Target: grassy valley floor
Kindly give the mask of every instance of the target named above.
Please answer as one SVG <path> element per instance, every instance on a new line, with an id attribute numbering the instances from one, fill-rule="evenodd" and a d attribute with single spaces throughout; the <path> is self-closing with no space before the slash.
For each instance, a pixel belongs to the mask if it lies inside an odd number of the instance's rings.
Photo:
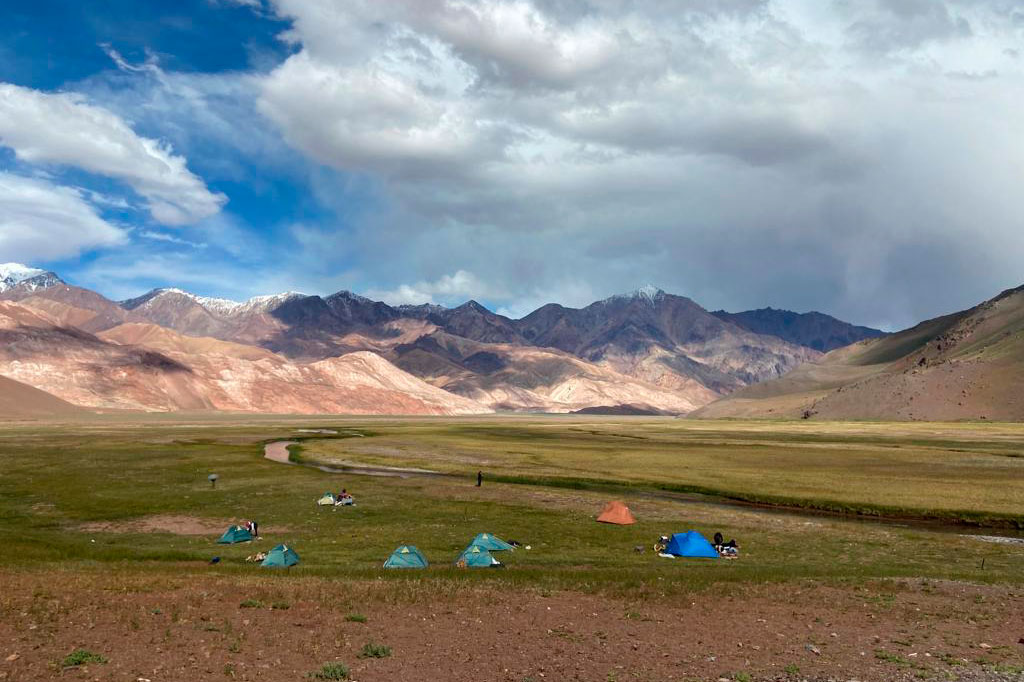
<path id="1" fill-rule="evenodd" d="M 1024 655 L 1024 544 L 985 542 L 948 527 L 869 522 L 659 496 L 666 490 L 714 490 L 727 496 L 1012 526 L 1024 510 L 1024 429 L 1016 425 L 824 424 L 690 421 L 640 418 L 523 417 L 464 419 L 185 417 L 179 415 L 0 425 L 0 583 L 0 679 L 294 680 L 343 662 L 353 680 L 382 680 L 423 670 L 436 679 L 464 680 L 894 679 L 1019 679 Z M 738 539 L 742 556 L 736 561 L 660 559 L 650 549 L 658 535 L 691 529 Z M 265 443 L 298 440 L 292 456 L 344 466 L 415 467 L 451 474 L 402 478 L 329 473 L 263 459 Z M 450 566 L 458 552 L 481 530 L 532 546 L 499 556 L 506 569 L 459 570 Z M 283 541 L 296 548 L 303 562 L 278 573 L 245 563 L 245 557 Z M 416 544 L 432 563 L 426 571 L 385 571 L 380 566 L 397 544 Z M 258 518 L 264 538 L 250 545 L 224 546 L 213 543 L 229 522 Z M 625 500 L 639 520 L 635 526 L 606 526 L 593 520 L 611 496 Z M 319 494 L 344 487 L 357 497 L 356 507 L 316 508 Z M 64 667 L 65 658 L 80 648 L 105 659 Z M 483 487 L 474 486 L 478 469 L 486 474 Z M 1017 538 L 1011 529 L 983 530 Z"/>

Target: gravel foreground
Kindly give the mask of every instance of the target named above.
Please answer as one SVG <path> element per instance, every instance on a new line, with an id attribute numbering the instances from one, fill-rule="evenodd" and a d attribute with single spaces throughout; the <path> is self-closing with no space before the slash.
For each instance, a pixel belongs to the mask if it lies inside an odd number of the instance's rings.
<path id="1" fill-rule="evenodd" d="M 5 589 L 0 604 L 0 679 L 11 682 L 47 679 L 183 681 L 201 679 L 294 681 L 309 678 L 327 664 L 345 663 L 353 680 L 368 682 L 420 675 L 419 679 L 524 682 L 547 680 L 677 680 L 894 681 L 927 679 L 996 682 L 1024 679 L 1024 592 L 1012 588 L 917 581 L 892 581 L 864 586 L 780 585 L 730 589 L 726 595 L 707 592 L 661 600 L 656 596 L 639 601 L 567 592 L 514 591 L 490 583 L 453 585 L 429 580 L 357 583 L 319 579 L 233 579 L 209 574 L 164 580 L 76 574 L 44 575 L 1 575 Z M 76 649 L 102 656 L 103 662 L 63 665 Z M 367 644 L 389 647 L 386 656 L 366 656 Z"/>

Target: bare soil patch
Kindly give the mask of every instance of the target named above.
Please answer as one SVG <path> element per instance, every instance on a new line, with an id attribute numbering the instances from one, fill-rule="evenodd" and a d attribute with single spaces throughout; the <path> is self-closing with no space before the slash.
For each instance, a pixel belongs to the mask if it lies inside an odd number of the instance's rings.
<path id="1" fill-rule="evenodd" d="M 316 579 L 292 579 L 264 572 L 255 578 L 221 577 L 212 572 L 169 579 L 118 577 L 117 590 L 105 583 L 114 579 L 93 574 L 61 574 L 59 589 L 52 574 L 0 574 L 6 590 L 0 608 L 0 678 L 14 682 L 55 678 L 170 681 L 203 679 L 298 680 L 331 661 L 344 661 L 359 682 L 416 677 L 428 670 L 430 679 L 474 681 L 751 679 L 756 680 L 911 680 L 920 677 L 980 680 L 1020 680 L 1019 666 L 1024 666 L 1024 592 L 1012 588 L 918 581 L 888 582 L 866 586 L 776 585 L 731 589 L 723 595 L 705 592 L 661 602 L 656 599 L 639 602 L 568 592 L 550 594 L 452 582 L 439 589 L 418 582 L 346 583 Z M 87 670 L 62 671 L 52 663 L 79 647 L 110 659 Z M 378 660 L 358 657 L 368 641 L 390 646 L 393 655 Z M 365 624 L 346 619 L 352 612 L 366 616 Z"/>
<path id="2" fill-rule="evenodd" d="M 124 521 L 96 522 L 83 524 L 80 529 L 85 532 L 132 533 L 168 533 L 187 536 L 196 536 L 211 535 L 223 533 L 226 527 L 239 521 L 227 519 L 220 520 L 182 515 L 158 515 Z"/>

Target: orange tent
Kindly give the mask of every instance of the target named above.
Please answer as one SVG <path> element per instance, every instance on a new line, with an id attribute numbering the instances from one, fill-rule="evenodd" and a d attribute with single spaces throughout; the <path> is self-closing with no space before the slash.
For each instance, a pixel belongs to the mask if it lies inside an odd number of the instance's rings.
<path id="1" fill-rule="evenodd" d="M 625 504 L 620 501 L 610 501 L 604 508 L 601 514 L 597 517 L 597 521 L 600 522 L 622 525 L 627 525 L 634 524 L 636 521 L 629 509 Z"/>

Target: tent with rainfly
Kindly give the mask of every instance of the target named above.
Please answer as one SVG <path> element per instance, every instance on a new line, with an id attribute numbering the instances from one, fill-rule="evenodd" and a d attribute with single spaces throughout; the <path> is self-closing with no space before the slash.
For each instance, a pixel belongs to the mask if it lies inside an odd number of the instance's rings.
<path id="1" fill-rule="evenodd" d="M 712 558 L 719 558 L 719 554 L 703 535 L 693 529 L 684 533 L 673 534 L 664 553 L 679 557 Z"/>
<path id="2" fill-rule="evenodd" d="M 487 533 L 479 533 L 473 540 L 467 548 L 477 546 L 485 549 L 489 551 L 499 551 L 514 550 L 513 546 L 491 534 Z"/>
<path id="3" fill-rule="evenodd" d="M 491 555 L 488 549 L 475 544 L 472 544 L 460 554 L 454 565 L 460 568 L 475 567 L 484 567 L 501 566 L 501 563 Z"/>
<path id="4" fill-rule="evenodd" d="M 336 502 L 335 496 L 330 492 L 325 492 L 317 501 L 317 505 L 322 506 L 334 506 Z"/>
<path id="5" fill-rule="evenodd" d="M 263 567 L 289 567 L 299 563 L 299 557 L 295 551 L 286 545 L 282 544 L 273 548 L 267 555 L 260 565 Z"/>
<path id="6" fill-rule="evenodd" d="M 416 546 L 402 545 L 393 552 L 384 564 L 384 568 L 426 568 L 428 563 L 425 557 Z"/>
<path id="7" fill-rule="evenodd" d="M 240 525 L 236 525 L 228 528 L 217 542 L 220 544 L 233 544 L 252 541 L 253 538 L 249 530 Z"/>
<path id="8" fill-rule="evenodd" d="M 628 507 L 622 501 L 611 501 L 606 505 L 601 513 L 597 518 L 598 522 L 620 525 L 630 525 L 637 522 Z"/>

